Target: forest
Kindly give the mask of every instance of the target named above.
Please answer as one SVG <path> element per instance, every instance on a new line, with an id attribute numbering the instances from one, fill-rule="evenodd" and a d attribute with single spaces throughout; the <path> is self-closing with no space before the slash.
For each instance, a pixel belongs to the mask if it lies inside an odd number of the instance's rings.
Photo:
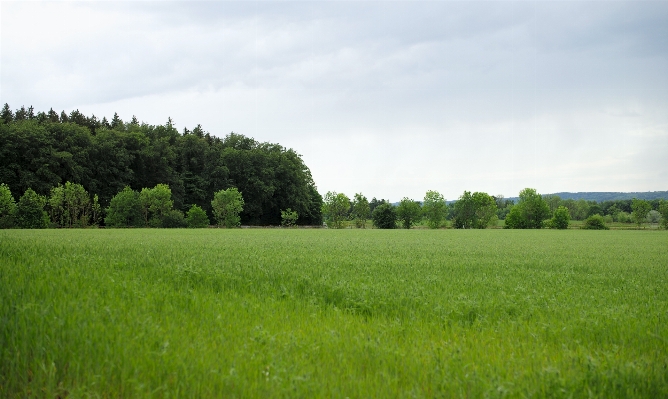
<path id="1" fill-rule="evenodd" d="M 163 125 L 140 123 L 134 115 L 130 121 L 123 121 L 116 113 L 111 120 L 84 115 L 76 110 L 67 115 L 64 111 L 59 114 L 52 109 L 47 112 L 36 112 L 32 107 L 13 110 L 6 103 L 0 113 L 0 182 L 5 184 L 17 199 L 31 188 L 38 196 L 49 197 L 54 188 L 68 183 L 81 185 L 91 197 L 96 195 L 101 210 L 108 208 L 112 198 L 127 187 L 138 192 L 164 184 L 170 188 L 174 209 L 184 213 L 196 205 L 213 216 L 211 202 L 216 192 L 234 187 L 243 194 L 244 205 L 240 215 L 242 224 L 263 225 L 276 225 L 281 223 L 281 211 L 289 208 L 298 214 L 297 224 L 304 225 L 321 224 L 322 198 L 318 192 L 309 170 L 298 153 L 281 145 L 258 141 L 240 134 L 230 133 L 222 139 L 204 131 L 200 124 L 191 130 L 185 128 L 181 133 L 174 127 L 171 118 Z"/>

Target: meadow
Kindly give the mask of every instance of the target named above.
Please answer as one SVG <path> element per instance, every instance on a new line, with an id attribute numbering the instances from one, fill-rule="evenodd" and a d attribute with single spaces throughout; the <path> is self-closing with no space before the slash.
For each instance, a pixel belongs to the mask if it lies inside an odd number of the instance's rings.
<path id="1" fill-rule="evenodd" d="M 664 231 L 444 230 L 198 229 L 92 229 L 84 230 L 0 230 L 0 397 L 425 397 L 668 397 L 668 233 Z"/>

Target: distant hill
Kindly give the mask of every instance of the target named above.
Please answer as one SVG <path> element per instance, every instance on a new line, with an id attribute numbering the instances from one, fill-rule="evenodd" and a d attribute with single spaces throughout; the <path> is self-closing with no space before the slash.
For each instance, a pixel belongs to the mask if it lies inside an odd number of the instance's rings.
<path id="1" fill-rule="evenodd" d="M 668 199 L 668 191 L 654 191 L 650 192 L 578 192 L 574 193 L 568 192 L 562 192 L 546 195 L 556 195 L 563 199 L 571 199 L 576 200 L 583 199 L 589 201 L 595 201 L 600 202 L 604 201 L 625 200 L 629 200 L 634 198 L 647 200 L 660 199 Z M 515 201 L 519 198 L 508 198 Z"/>

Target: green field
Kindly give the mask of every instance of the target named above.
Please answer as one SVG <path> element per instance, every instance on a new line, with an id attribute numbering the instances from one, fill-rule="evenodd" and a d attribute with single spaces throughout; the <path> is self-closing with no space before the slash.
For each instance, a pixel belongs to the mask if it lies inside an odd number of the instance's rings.
<path id="1" fill-rule="evenodd" d="M 664 231 L 378 230 L 261 229 L 91 230 L 0 230 L 0 397 L 542 397 L 668 397 L 668 233 Z"/>

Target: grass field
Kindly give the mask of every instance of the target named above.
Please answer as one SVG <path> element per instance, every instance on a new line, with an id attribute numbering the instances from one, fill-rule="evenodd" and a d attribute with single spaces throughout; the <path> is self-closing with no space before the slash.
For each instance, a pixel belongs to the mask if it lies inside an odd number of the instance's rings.
<path id="1" fill-rule="evenodd" d="M 132 229 L 128 230 L 0 230 L 0 397 L 601 397 L 668 397 L 668 233 L 664 231 L 373 230 L 219 229 L 185 230 Z"/>

